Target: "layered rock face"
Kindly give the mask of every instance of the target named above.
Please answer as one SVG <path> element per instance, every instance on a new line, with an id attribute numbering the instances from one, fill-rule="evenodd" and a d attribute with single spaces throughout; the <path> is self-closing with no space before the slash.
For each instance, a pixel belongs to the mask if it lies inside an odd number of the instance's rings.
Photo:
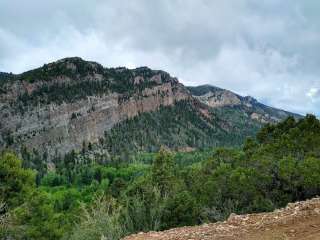
<path id="1" fill-rule="evenodd" d="M 112 74 L 107 70 L 100 69 L 99 64 L 84 62 L 79 59 L 65 59 L 57 62 L 48 67 L 49 71 L 57 65 L 64 70 L 71 70 L 69 74 L 60 74 L 44 79 L 35 75 L 30 82 L 27 75 L 15 76 L 15 79 L 1 86 L 0 103 L 0 117 L 1 121 L 0 130 L 0 140 L 2 148 L 11 145 L 16 148 L 25 146 L 29 149 L 35 148 L 42 153 L 46 152 L 49 156 L 62 155 L 74 149 L 81 149 L 84 142 L 96 142 L 104 135 L 106 131 L 112 128 L 115 124 L 144 112 L 157 110 L 161 106 L 169 106 L 180 100 L 190 99 L 190 94 L 176 79 L 161 71 L 152 71 L 148 69 L 139 69 L 131 71 L 126 69 L 115 69 Z M 81 89 L 85 92 L 89 92 L 88 96 L 80 97 L 75 101 L 64 99 L 58 103 L 55 99 L 43 101 L 43 99 L 49 99 L 52 92 L 65 87 L 76 88 L 84 81 L 90 89 L 90 83 L 97 83 L 103 87 L 107 84 L 108 88 L 103 91 L 98 91 L 94 94 L 87 89 Z M 124 71 L 128 74 L 127 80 L 131 93 L 114 90 L 113 81 L 117 81 L 115 75 Z M 79 61 L 92 71 L 91 74 L 82 75 L 79 69 Z M 69 99 L 77 98 L 76 94 Z M 46 93 L 42 94 L 42 91 L 49 91 Z M 61 97 L 58 92 L 57 98 Z"/>
<path id="2" fill-rule="evenodd" d="M 57 156 L 62 156 L 72 150 L 80 150 L 85 145 L 102 141 L 109 138 L 109 144 L 105 144 L 111 149 L 114 142 L 121 143 L 129 141 L 132 149 L 154 149 L 156 145 L 171 145 L 177 147 L 201 147 L 233 145 L 243 141 L 248 136 L 254 135 L 256 130 L 264 123 L 276 122 L 294 114 L 268 107 L 259 103 L 251 97 L 242 97 L 230 91 L 211 86 L 186 87 L 180 83 L 166 72 L 142 67 L 134 69 L 118 68 L 105 68 L 98 63 L 85 61 L 80 58 L 66 58 L 18 75 L 5 73 L 0 73 L 0 151 L 5 148 L 10 148 L 18 151 L 22 148 L 35 149 L 41 154 L 45 153 L 49 160 Z M 127 131 L 131 133 L 126 135 L 136 139 L 124 139 Z M 129 125 L 124 123 L 129 119 L 133 119 Z M 170 126 L 165 129 L 158 126 L 161 122 L 162 126 Z M 140 120 L 145 122 L 141 130 Z M 160 111 L 163 106 L 167 110 Z M 117 127 L 117 131 L 112 132 Z"/>
<path id="3" fill-rule="evenodd" d="M 193 87 L 189 87 L 195 98 L 208 105 L 211 107 L 215 108 L 227 106 L 236 106 L 241 104 L 241 97 L 235 94 L 230 91 L 222 89 L 208 85 L 202 85 L 204 86 Z"/>
<path id="4" fill-rule="evenodd" d="M 213 108 L 236 108 L 242 111 L 246 114 L 253 120 L 263 123 L 275 123 L 280 121 L 284 119 L 289 116 L 294 116 L 298 118 L 300 117 L 299 115 L 290 113 L 283 110 L 272 108 L 260 103 L 255 99 L 249 96 L 243 97 L 228 90 L 223 89 L 208 85 L 201 85 L 203 86 L 192 87 L 188 87 L 194 98 L 195 98 Z"/>

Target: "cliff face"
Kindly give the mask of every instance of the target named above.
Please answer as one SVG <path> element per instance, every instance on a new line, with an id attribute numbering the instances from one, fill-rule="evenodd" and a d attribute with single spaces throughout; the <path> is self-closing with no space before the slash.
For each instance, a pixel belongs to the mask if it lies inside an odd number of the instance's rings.
<path id="1" fill-rule="evenodd" d="M 163 145 L 171 148 L 190 147 L 235 146 L 241 144 L 247 136 L 251 136 L 266 122 L 276 122 L 294 114 L 268 107 L 259 103 L 251 97 L 242 97 L 229 91 L 211 86 L 186 87 L 180 83 L 166 72 L 142 67 L 134 69 L 118 68 L 105 68 L 98 63 L 85 61 L 80 58 L 66 58 L 18 75 L 5 73 L 0 73 L 0 150 L 8 147 L 18 151 L 23 147 L 30 150 L 35 149 L 41 154 L 46 153 L 49 159 L 59 155 L 63 155 L 73 150 L 80 150 L 84 144 L 102 142 L 99 147 L 108 148 L 107 152 L 119 153 L 123 151 L 157 149 Z"/>
<path id="2" fill-rule="evenodd" d="M 71 59 L 66 59 L 56 63 L 60 68 L 71 69 L 75 75 L 61 74 L 44 79 L 40 76 L 28 80 L 26 75 L 15 76 L 15 79 L 1 86 L 2 92 L 0 96 L 0 117 L 1 121 L 0 132 L 0 141 L 2 146 L 12 145 L 16 148 L 23 145 L 30 149 L 34 148 L 42 152 L 47 152 L 49 156 L 57 154 L 64 154 L 74 149 L 81 149 L 83 142 L 97 142 L 107 130 L 111 129 L 115 124 L 144 112 L 155 111 L 161 106 L 169 106 L 180 100 L 185 100 L 190 98 L 189 92 L 175 79 L 160 71 L 152 71 L 148 69 L 133 71 L 127 79 L 132 92 L 120 92 L 112 89 L 112 81 L 117 81 L 108 71 L 98 70 L 98 64 L 88 63 L 94 70 L 91 75 L 82 76 L 76 63 Z M 79 98 L 75 101 L 69 101 L 65 99 L 58 103 L 53 97 L 52 101 L 48 101 L 50 93 L 57 88 L 77 88 L 83 82 L 87 83 L 90 89 L 90 83 L 99 83 L 103 88 L 105 83 L 110 87 L 101 93 L 98 88 L 97 93 Z M 120 72 L 129 70 L 126 69 L 115 69 Z M 75 94 L 70 99 L 79 97 Z M 145 70 L 149 75 L 145 77 Z M 59 93 L 55 96 L 59 99 Z M 90 91 L 85 89 L 79 89 L 85 91 Z"/>
<path id="3" fill-rule="evenodd" d="M 201 85 L 203 86 L 192 87 L 188 87 L 194 98 L 195 98 L 213 108 L 232 108 L 237 109 L 248 115 L 249 119 L 255 120 L 262 123 L 275 123 L 281 121 L 289 116 L 293 116 L 299 118 L 299 115 L 290 113 L 280 109 L 272 108 L 260 103 L 255 99 L 249 96 L 243 97 L 228 90 L 223 89 L 215 87 L 208 85 Z"/>
<path id="4" fill-rule="evenodd" d="M 207 91 L 200 92 L 196 92 L 195 88 L 190 87 L 191 91 L 194 93 L 194 97 L 198 99 L 208 105 L 215 108 L 227 106 L 236 106 L 241 104 L 241 97 L 227 90 L 224 90 L 219 88 L 208 86 L 208 87 Z"/>

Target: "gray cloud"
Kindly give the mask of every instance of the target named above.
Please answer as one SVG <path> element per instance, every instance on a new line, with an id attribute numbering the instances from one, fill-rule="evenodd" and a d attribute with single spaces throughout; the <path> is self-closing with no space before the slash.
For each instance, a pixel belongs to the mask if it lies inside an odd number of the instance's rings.
<path id="1" fill-rule="evenodd" d="M 244 95 L 251 95 L 270 105 L 302 113 L 312 112 L 318 114 L 319 98 L 316 93 L 312 96 L 312 90 L 320 88 L 319 73 L 320 55 L 317 50 L 320 49 L 320 2 L 316 0 L 303 1 L 295 0 L 270 0 L 266 1 L 248 0 L 232 0 L 228 1 L 208 0 L 164 0 L 160 1 L 150 0 L 118 1 L 114 0 L 95 0 L 91 1 L 67 0 L 59 0 L 46 2 L 38 0 L 30 0 L 26 2 L 15 0 L 1 0 L 0 5 L 0 71 L 20 72 L 66 56 L 78 56 L 99 62 L 106 66 L 123 66 L 132 67 L 144 65 L 165 70 L 178 77 L 183 83 L 193 85 L 208 83 L 232 90 Z"/>

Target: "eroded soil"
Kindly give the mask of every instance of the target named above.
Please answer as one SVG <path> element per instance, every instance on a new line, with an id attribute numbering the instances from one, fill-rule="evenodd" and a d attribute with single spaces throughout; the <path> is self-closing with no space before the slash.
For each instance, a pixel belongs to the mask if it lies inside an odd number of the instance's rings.
<path id="1" fill-rule="evenodd" d="M 201 225 L 200 226 L 176 228 L 161 232 L 156 232 L 140 233 L 126 237 L 124 240 L 192 240 L 208 239 L 213 240 L 302 240 L 320 240 L 320 198 L 315 198 L 307 201 L 288 204 L 286 208 L 277 210 L 270 213 L 266 213 L 242 215 L 236 215 L 232 214 L 227 221 Z"/>

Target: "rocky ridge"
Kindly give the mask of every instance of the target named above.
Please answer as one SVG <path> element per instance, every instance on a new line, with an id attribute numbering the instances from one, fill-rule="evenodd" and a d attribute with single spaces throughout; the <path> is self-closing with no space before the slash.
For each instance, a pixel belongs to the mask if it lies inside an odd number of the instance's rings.
<path id="1" fill-rule="evenodd" d="M 155 111 L 161 106 L 171 106 L 177 101 L 185 100 L 191 97 L 188 91 L 176 79 L 161 71 L 154 71 L 140 68 L 135 70 L 128 79 L 132 91 L 131 93 L 112 90 L 112 82 L 117 80 L 102 71 L 99 64 L 87 62 L 86 75 L 82 76 L 83 72 L 79 68 L 78 61 L 83 64 L 82 60 L 72 58 L 61 60 L 46 67 L 49 72 L 58 67 L 58 75 L 50 73 L 51 77 L 47 79 L 45 75 L 37 77 L 38 71 L 31 77 L 29 72 L 16 76 L 16 80 L 3 84 L 1 89 L 4 93 L 0 95 L 0 117 L 1 121 L 0 132 L 0 142 L 12 139 L 15 145 L 24 145 L 28 148 L 35 147 L 52 155 L 57 152 L 63 154 L 82 147 L 83 142 L 97 142 L 104 132 L 112 128 L 116 123 L 135 116 L 142 112 Z M 98 82 L 103 88 L 105 83 L 109 86 L 101 93 L 90 94 L 74 101 L 64 100 L 57 103 L 55 98 L 50 102 L 47 95 L 38 93 L 41 91 L 54 91 L 54 87 L 62 89 L 71 86 L 75 87 L 83 82 L 87 84 Z M 142 70 L 149 71 L 152 75 L 144 77 Z M 59 73 L 69 70 L 74 76 Z M 129 70 L 122 68 L 112 70 L 118 72 Z M 35 102 L 31 97 L 37 93 L 38 95 Z M 147 82 L 146 87 L 142 87 L 142 84 Z"/>
<path id="2" fill-rule="evenodd" d="M 115 125 L 149 112 L 158 112 L 161 107 L 172 107 L 185 100 L 186 104 L 180 104 L 190 111 L 188 118 L 180 116 L 183 110 L 176 109 L 177 115 L 173 119 L 182 124 L 177 129 L 190 127 L 190 123 L 178 121 L 182 118 L 188 121 L 202 122 L 204 127 L 196 126 L 191 136 L 186 130 L 185 137 L 192 139 L 184 142 L 197 142 L 200 135 L 204 137 L 215 132 L 219 132 L 220 136 L 236 131 L 240 142 L 242 128 L 252 133 L 264 123 L 269 122 L 276 122 L 294 114 L 262 105 L 252 98 L 239 96 L 229 91 L 209 86 L 204 87 L 188 88 L 164 71 L 154 70 L 144 67 L 129 69 L 121 67 L 117 68 L 105 68 L 98 63 L 86 61 L 78 57 L 62 59 L 33 70 L 19 74 L 0 73 L 0 149 L 9 148 L 18 150 L 22 147 L 29 149 L 34 149 L 50 158 L 58 155 L 62 156 L 72 150 L 80 150 L 86 144 L 99 142 Z M 224 115 L 227 107 L 233 108 L 238 107 L 242 111 L 231 109 L 232 116 L 228 118 Z M 157 135 L 165 134 L 169 139 L 171 132 L 156 132 Z M 184 143 L 181 147 L 196 147 Z M 134 126 L 130 131 L 137 131 Z M 146 129 L 154 127 L 145 125 Z M 222 110 L 218 113 L 215 109 Z M 211 130 L 207 131 L 208 126 Z M 247 136 L 247 132 L 243 137 Z"/>
<path id="3" fill-rule="evenodd" d="M 286 111 L 269 107 L 265 105 L 260 103 L 255 99 L 249 96 L 244 97 L 237 94 L 228 90 L 223 89 L 216 87 L 208 85 L 202 85 L 195 87 L 188 87 L 189 91 L 192 93 L 193 97 L 197 99 L 207 105 L 213 108 L 236 108 L 241 110 L 245 113 L 248 114 L 251 119 L 256 120 L 262 123 L 278 122 L 290 115 L 297 117 L 300 115 L 290 113 Z"/>

